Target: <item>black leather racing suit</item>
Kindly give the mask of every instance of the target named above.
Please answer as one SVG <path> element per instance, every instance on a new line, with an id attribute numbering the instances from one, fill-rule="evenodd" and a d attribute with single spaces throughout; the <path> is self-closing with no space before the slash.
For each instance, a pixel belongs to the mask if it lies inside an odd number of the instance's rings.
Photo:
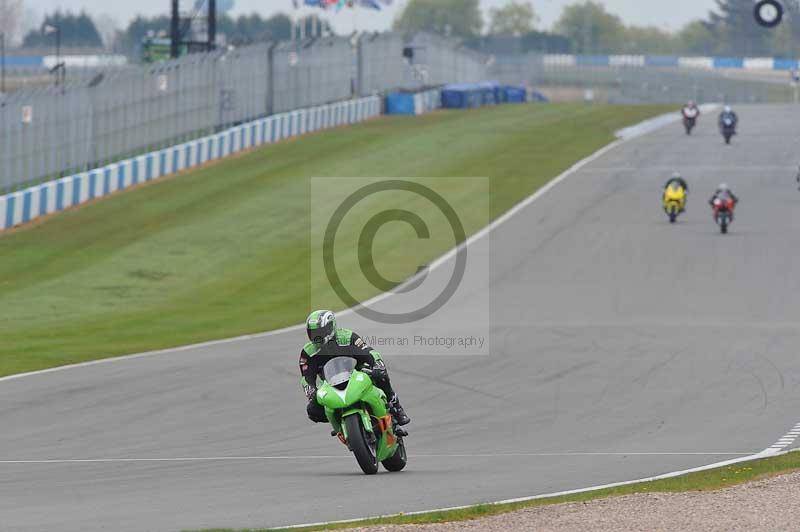
<path id="1" fill-rule="evenodd" d="M 397 398 L 392 388 L 385 365 L 379 352 L 373 349 L 358 335 L 352 331 L 345 329 L 337 329 L 335 339 L 321 345 L 310 342 L 305 345 L 300 354 L 299 366 L 302 377 L 301 384 L 308 399 L 307 412 L 309 419 L 318 423 L 327 422 L 324 408 L 316 402 L 317 377 L 322 378 L 322 372 L 326 363 L 335 357 L 351 357 L 357 361 L 356 369 L 361 370 L 367 367 L 371 368 L 372 382 L 385 393 L 388 401 L 397 403 Z"/>

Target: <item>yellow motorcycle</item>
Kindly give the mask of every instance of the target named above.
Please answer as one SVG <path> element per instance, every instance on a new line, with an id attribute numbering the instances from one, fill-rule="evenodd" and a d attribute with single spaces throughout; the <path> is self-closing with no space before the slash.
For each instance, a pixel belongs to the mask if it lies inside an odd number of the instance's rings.
<path id="1" fill-rule="evenodd" d="M 664 192 L 663 197 L 663 207 L 666 213 L 669 217 L 670 223 L 675 223 L 678 215 L 685 211 L 686 203 L 686 192 L 683 187 L 676 184 L 670 184 Z"/>

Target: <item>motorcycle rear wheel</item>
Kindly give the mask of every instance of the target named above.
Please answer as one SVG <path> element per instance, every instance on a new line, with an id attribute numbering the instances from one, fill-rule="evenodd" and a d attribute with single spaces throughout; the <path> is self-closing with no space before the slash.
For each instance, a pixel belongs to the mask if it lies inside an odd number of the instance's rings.
<path id="1" fill-rule="evenodd" d="M 378 463 L 374 446 L 368 442 L 366 431 L 362 425 L 361 418 L 359 415 L 352 415 L 345 418 L 344 422 L 347 430 L 348 442 L 351 449 L 360 467 L 365 474 L 370 475 L 375 475 L 378 471 Z"/>

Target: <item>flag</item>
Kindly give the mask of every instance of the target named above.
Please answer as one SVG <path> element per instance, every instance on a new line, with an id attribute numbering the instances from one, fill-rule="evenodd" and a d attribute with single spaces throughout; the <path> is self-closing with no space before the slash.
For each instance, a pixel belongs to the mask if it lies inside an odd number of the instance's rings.
<path id="1" fill-rule="evenodd" d="M 46 35 L 57 32 L 58 28 L 49 24 L 45 24 L 42 29 L 42 33 Z"/>

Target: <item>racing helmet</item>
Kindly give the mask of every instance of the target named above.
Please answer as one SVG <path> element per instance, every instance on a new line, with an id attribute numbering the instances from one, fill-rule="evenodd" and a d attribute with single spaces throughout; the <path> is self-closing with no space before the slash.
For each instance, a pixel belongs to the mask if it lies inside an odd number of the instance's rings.
<path id="1" fill-rule="evenodd" d="M 721 183 L 718 188 L 718 191 L 723 192 L 729 192 L 730 190 L 730 188 L 728 184 L 726 183 Z"/>
<path id="2" fill-rule="evenodd" d="M 335 338 L 337 328 L 335 315 L 332 311 L 326 310 L 318 310 L 311 313 L 306 320 L 306 324 L 307 334 L 310 341 L 317 345 L 324 345 Z"/>
<path id="3" fill-rule="evenodd" d="M 730 105 L 725 105 L 723 109 L 723 112 L 726 113 L 731 113 L 732 111 L 732 109 Z"/>

